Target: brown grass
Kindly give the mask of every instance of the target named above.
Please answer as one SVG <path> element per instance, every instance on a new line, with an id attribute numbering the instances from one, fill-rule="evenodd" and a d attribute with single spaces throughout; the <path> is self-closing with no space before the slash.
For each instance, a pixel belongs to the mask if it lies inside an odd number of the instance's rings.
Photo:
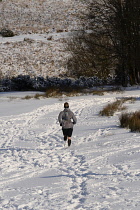
<path id="1" fill-rule="evenodd" d="M 125 113 L 121 115 L 119 121 L 120 119 L 120 125 L 122 128 L 126 128 L 125 127 L 131 130 L 131 132 L 136 131 L 136 132 L 140 132 L 140 111 L 137 111 L 133 113 Z"/>
<path id="2" fill-rule="evenodd" d="M 28 96 L 28 95 L 21 99 L 25 99 L 27 100 L 33 98 L 37 99 L 44 98 L 56 97 L 58 98 L 63 96 L 64 95 L 70 97 L 74 96 L 78 96 L 79 94 L 84 93 L 85 95 L 86 91 L 85 93 L 84 90 L 80 88 L 67 88 L 67 87 L 63 89 L 59 87 L 50 87 L 52 88 L 48 88 L 45 93 L 41 94 L 38 94 L 38 93 L 33 96 Z"/>
<path id="3" fill-rule="evenodd" d="M 127 101 L 131 101 L 131 102 L 135 100 L 135 99 L 131 97 L 132 98 L 125 98 L 119 99 L 116 101 L 112 103 L 111 103 L 104 107 L 102 111 L 101 110 L 99 114 L 102 116 L 113 116 L 116 111 L 121 111 L 126 109 L 126 107 L 121 105 L 123 105 L 123 103 L 125 103 Z"/>
<path id="4" fill-rule="evenodd" d="M 28 100 L 32 98 L 33 97 L 28 95 L 22 98 L 23 99 Z"/>
<path id="5" fill-rule="evenodd" d="M 118 100 L 114 102 L 109 104 L 103 108 L 102 112 L 101 110 L 99 114 L 102 116 L 113 116 L 116 111 L 124 110 L 125 108 L 126 107 L 122 107 L 122 102 L 123 104 L 122 100 Z"/>

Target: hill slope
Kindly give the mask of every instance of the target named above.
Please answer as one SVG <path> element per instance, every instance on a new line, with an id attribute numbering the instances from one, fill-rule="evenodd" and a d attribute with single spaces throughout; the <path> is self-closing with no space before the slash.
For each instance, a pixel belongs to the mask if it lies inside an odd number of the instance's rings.
<path id="1" fill-rule="evenodd" d="M 44 77 L 49 76 L 61 76 L 66 74 L 66 68 L 65 61 L 67 58 L 67 54 L 65 48 L 63 39 L 73 31 L 83 29 L 83 25 L 80 17 L 85 13 L 86 7 L 83 1 L 69 0 L 40 0 L 42 1 L 34 0 L 35 1 L 29 0 L 24 1 L 22 0 L 13 0 L 11 1 L 8 0 L 0 2 L 0 11 L 1 9 L 0 18 L 0 32 L 2 28 L 8 28 L 13 31 L 16 36 L 12 38 L 4 38 L 0 37 L 0 77 L 9 77 L 16 76 L 20 74 L 25 75 L 30 75 L 31 77 L 42 76 Z"/>

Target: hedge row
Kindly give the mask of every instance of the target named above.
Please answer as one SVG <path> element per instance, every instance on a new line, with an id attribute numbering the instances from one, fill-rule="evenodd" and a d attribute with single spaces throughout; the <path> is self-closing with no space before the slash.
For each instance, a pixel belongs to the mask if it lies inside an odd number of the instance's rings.
<path id="1" fill-rule="evenodd" d="M 27 91 L 31 90 L 44 91 L 48 88 L 53 87 L 59 87 L 63 89 L 70 87 L 73 88 L 91 88 L 96 86 L 105 85 L 113 85 L 114 83 L 114 79 L 110 78 L 109 78 L 106 80 L 102 80 L 96 77 L 84 78 L 86 77 L 81 77 L 78 79 L 65 78 L 49 77 L 46 78 L 40 77 L 31 78 L 30 76 L 26 75 L 19 75 L 19 76 L 11 78 L 12 79 L 1 79 L 0 82 L 0 92 L 9 91 Z"/>

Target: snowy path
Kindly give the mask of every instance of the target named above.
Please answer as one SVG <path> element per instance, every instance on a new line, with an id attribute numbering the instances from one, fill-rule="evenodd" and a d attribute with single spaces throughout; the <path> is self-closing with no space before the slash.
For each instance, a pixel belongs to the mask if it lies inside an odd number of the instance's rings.
<path id="1" fill-rule="evenodd" d="M 31 210 L 70 210 L 77 209 L 81 210 L 122 209 L 140 209 L 140 201 L 139 197 L 140 191 L 140 169 L 139 165 L 140 159 L 140 135 L 137 133 L 130 133 L 129 130 L 119 128 L 118 123 L 118 115 L 109 118 L 105 117 L 99 117 L 98 114 L 104 105 L 115 100 L 116 97 L 121 97 L 116 93 L 103 96 L 93 96 L 75 97 L 69 99 L 70 107 L 74 112 L 78 118 L 78 122 L 74 129 L 72 144 L 70 148 L 64 148 L 61 128 L 56 120 L 59 113 L 63 108 L 64 101 L 56 100 L 52 102 L 45 100 L 38 108 L 34 105 L 40 102 L 36 100 L 20 101 L 13 102 L 24 108 L 25 103 L 32 103 L 33 107 L 32 111 L 24 111 L 19 114 L 0 116 L 0 143 L 1 161 L 0 165 L 1 175 L 0 184 L 1 188 L 0 209 L 5 210 L 20 210 L 24 209 Z M 132 104 L 126 104 L 133 111 L 139 107 L 139 100 Z M 136 91 L 136 96 L 139 96 L 140 91 Z M 3 101 L 4 104 L 8 103 L 10 108 L 10 102 Z"/>

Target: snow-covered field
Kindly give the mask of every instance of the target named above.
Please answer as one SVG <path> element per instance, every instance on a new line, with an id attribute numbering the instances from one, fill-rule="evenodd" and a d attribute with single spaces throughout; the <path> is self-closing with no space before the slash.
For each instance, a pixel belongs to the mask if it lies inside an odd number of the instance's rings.
<path id="1" fill-rule="evenodd" d="M 106 104 L 115 100 L 119 97 L 133 96 L 138 98 L 135 103 L 126 102 L 127 111 L 134 111 L 139 109 L 140 103 L 140 90 L 136 89 L 118 93 L 107 93 L 103 96 L 84 96 L 56 99 L 46 99 L 34 100 L 36 99 L 24 100 L 19 98 L 24 95 L 29 95 L 29 93 L 0 93 L 0 154 L 1 152 L 0 163 L 1 176 L 0 183 L 1 190 L 0 205 L 1 210 L 75 210 L 73 209 L 83 210 L 140 210 L 140 133 L 131 133 L 129 130 L 120 128 L 118 118 L 121 113 L 117 113 L 112 117 L 102 117 L 97 114 Z M 63 110 L 63 104 L 66 100 L 69 102 L 71 110 L 76 114 L 78 121 L 73 133 L 72 144 L 70 148 L 64 148 L 62 134 L 57 118 L 60 111 Z"/>

